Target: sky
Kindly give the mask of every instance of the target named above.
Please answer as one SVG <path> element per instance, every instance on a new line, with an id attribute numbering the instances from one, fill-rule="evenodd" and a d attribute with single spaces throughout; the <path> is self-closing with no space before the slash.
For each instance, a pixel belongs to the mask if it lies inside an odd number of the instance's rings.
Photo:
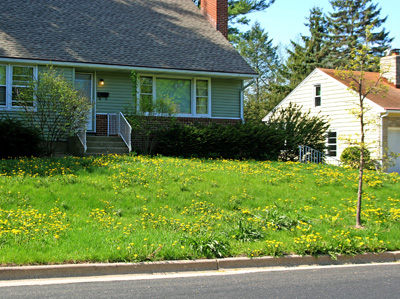
<path id="1" fill-rule="evenodd" d="M 274 45 L 280 44 L 284 46 L 290 45 L 290 40 L 298 41 L 299 37 L 299 33 L 309 35 L 308 28 L 303 24 L 307 21 L 305 18 L 309 16 L 310 9 L 315 6 L 321 7 L 325 13 L 332 12 L 332 8 L 328 0 L 276 0 L 274 4 L 265 11 L 250 14 L 251 25 L 257 20 L 273 40 Z M 392 48 L 400 48 L 400 0 L 373 0 L 372 3 L 377 4 L 381 9 L 380 18 L 388 17 L 383 26 L 386 30 L 390 32 L 389 36 L 395 38 L 392 43 Z M 251 27 L 240 27 L 243 32 Z"/>

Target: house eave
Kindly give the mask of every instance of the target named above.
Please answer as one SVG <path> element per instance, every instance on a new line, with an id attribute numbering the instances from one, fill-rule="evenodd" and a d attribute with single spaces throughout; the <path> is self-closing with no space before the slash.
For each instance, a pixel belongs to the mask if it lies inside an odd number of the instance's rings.
<path id="1" fill-rule="evenodd" d="M 386 110 L 382 113 L 387 113 L 400 114 L 400 108 L 386 108 L 385 106 L 384 110 Z"/>
<path id="2" fill-rule="evenodd" d="M 130 71 L 134 70 L 137 72 L 142 72 L 158 74 L 181 75 L 195 76 L 206 77 L 229 78 L 233 78 L 242 80 L 246 80 L 255 78 L 259 77 L 258 74 L 242 73 L 219 72 L 198 70 L 173 69 L 169 68 L 158 68 L 134 66 L 122 65 L 107 64 L 91 63 L 79 62 L 59 61 L 43 60 L 37 59 L 15 58 L 0 57 L 0 62 L 16 63 L 27 64 L 44 65 L 48 65 L 69 67 L 82 68 L 92 68 L 97 70 L 120 71 Z"/>

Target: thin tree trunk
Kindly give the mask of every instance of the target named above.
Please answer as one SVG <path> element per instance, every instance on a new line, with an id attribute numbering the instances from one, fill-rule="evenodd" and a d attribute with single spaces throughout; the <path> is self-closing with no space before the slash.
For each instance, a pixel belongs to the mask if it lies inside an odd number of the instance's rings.
<path id="1" fill-rule="evenodd" d="M 356 227 L 359 228 L 361 227 L 361 216 L 362 200 L 363 184 L 363 180 L 364 158 L 364 139 L 365 141 L 364 132 L 364 120 L 363 122 L 364 115 L 364 111 L 363 100 L 361 97 L 361 92 L 360 94 L 360 106 L 361 112 L 360 117 L 361 133 L 360 154 L 359 176 L 358 189 L 357 203 L 356 222 Z"/>
<path id="2" fill-rule="evenodd" d="M 357 204 L 356 221 L 356 227 L 359 228 L 361 227 L 361 215 L 362 201 L 363 175 L 363 163 L 364 157 L 363 153 L 364 151 L 362 147 L 361 149 L 361 153 L 360 164 L 359 173 L 358 192 Z"/>

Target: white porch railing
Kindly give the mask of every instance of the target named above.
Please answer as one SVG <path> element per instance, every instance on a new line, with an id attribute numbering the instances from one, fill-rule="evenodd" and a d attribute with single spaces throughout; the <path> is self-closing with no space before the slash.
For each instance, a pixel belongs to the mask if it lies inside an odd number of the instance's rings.
<path id="1" fill-rule="evenodd" d="M 304 163 L 318 163 L 329 164 L 339 166 L 341 165 L 341 162 L 337 159 L 333 157 L 327 155 L 323 153 L 308 146 L 302 145 L 300 146 L 299 147 L 299 162 Z"/>
<path id="2" fill-rule="evenodd" d="M 84 153 L 86 153 L 87 149 L 86 132 L 86 130 L 82 130 L 77 133 L 78 138 L 80 141 L 84 149 Z"/>
<path id="3" fill-rule="evenodd" d="M 316 163 L 325 163 L 325 154 L 308 146 L 303 145 L 299 145 L 299 162 L 304 163 L 309 163 L 307 162 Z"/>
<path id="4" fill-rule="evenodd" d="M 132 149 L 131 142 L 131 135 L 132 129 L 129 123 L 121 112 L 118 115 L 118 134 L 123 140 L 127 146 L 129 150 L 130 153 Z"/>

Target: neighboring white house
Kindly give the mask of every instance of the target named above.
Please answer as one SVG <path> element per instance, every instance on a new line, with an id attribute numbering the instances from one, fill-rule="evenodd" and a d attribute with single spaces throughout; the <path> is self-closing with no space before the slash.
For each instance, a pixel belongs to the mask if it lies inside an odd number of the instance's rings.
<path id="1" fill-rule="evenodd" d="M 330 123 L 330 127 L 327 138 L 327 155 L 339 159 L 342 152 L 350 144 L 344 139 L 350 138 L 359 140 L 360 127 L 359 120 L 349 112 L 357 107 L 358 97 L 349 89 L 351 80 L 344 80 L 335 75 L 336 70 L 317 68 L 290 93 L 275 109 L 287 107 L 290 102 L 300 105 L 304 111 L 310 110 L 312 115 L 319 114 L 328 118 Z M 375 122 L 366 126 L 366 143 L 373 158 L 380 159 L 383 152 L 387 149 L 392 152 L 400 153 L 400 58 L 398 50 L 392 50 L 391 55 L 381 58 L 381 65 L 387 68 L 382 83 L 388 87 L 387 93 L 377 94 L 370 94 L 364 103 L 372 109 L 367 113 L 367 119 Z M 377 81 L 381 74 L 370 72 L 365 74 L 366 79 Z M 389 172 L 400 172 L 400 157 L 395 166 L 388 169 Z M 262 119 L 267 121 L 272 112 Z"/>

